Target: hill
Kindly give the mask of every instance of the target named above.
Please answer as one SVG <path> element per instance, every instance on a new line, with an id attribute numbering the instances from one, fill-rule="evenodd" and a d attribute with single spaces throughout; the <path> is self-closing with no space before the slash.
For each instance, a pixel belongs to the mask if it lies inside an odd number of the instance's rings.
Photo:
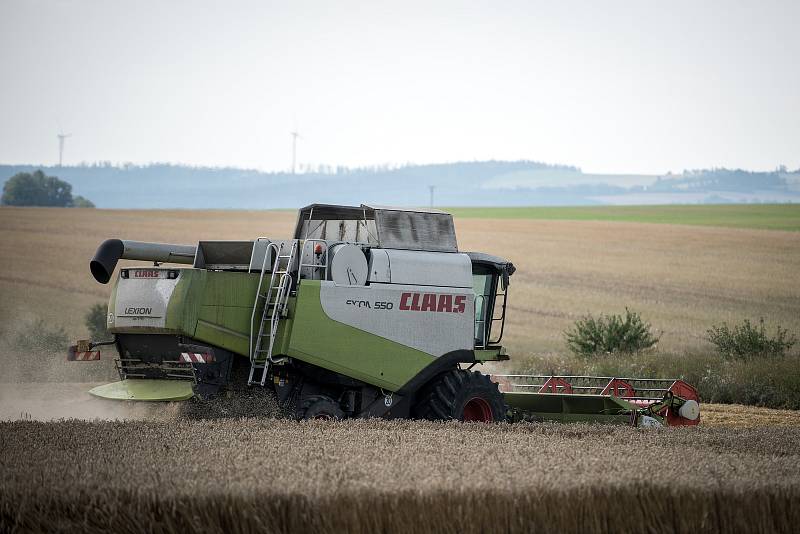
<path id="1" fill-rule="evenodd" d="M 364 202 L 386 205 L 422 206 L 430 204 L 433 185 L 435 205 L 464 206 L 539 206 L 697 203 L 800 202 L 800 173 L 778 169 L 774 172 L 756 172 L 720 169 L 689 171 L 679 175 L 625 175 L 584 173 L 576 167 L 529 161 L 483 161 L 367 168 L 320 167 L 296 174 L 233 168 L 213 168 L 166 164 L 116 166 L 107 163 L 59 167 L 41 167 L 44 171 L 72 184 L 75 193 L 90 199 L 99 207 L 146 209 L 261 209 L 294 208 L 314 202 L 353 204 Z M 0 180 L 5 181 L 18 172 L 31 172 L 41 168 L 33 165 L 0 165 Z"/>

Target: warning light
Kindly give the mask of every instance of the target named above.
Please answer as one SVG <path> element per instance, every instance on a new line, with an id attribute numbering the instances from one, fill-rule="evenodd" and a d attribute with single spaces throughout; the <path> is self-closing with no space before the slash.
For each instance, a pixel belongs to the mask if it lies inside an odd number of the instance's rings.
<path id="1" fill-rule="evenodd" d="M 323 250 L 322 246 L 319 242 L 315 245 L 314 252 L 317 256 L 318 255 L 322 254 Z"/>

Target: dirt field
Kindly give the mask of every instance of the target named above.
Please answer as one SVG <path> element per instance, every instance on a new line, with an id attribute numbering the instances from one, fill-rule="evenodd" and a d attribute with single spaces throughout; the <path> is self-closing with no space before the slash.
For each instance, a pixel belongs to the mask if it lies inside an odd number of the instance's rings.
<path id="1" fill-rule="evenodd" d="M 510 258 L 519 269 L 512 279 L 509 320 L 505 340 L 514 355 L 564 351 L 562 332 L 582 313 L 623 312 L 625 305 L 639 312 L 664 334 L 659 348 L 667 351 L 709 348 L 703 338 L 706 329 L 716 322 L 763 318 L 800 333 L 800 232 L 792 232 L 616 222 L 466 219 L 456 219 L 460 249 L 479 250 Z M 101 240 L 111 237 L 163 242 L 194 243 L 199 239 L 249 239 L 259 235 L 289 236 L 294 228 L 294 212 L 203 211 L 126 211 L 30 208 L 19 209 L 5 208 L 0 209 L 0 323 L 6 332 L 33 316 L 43 316 L 77 336 L 84 334 L 83 318 L 90 304 L 106 301 L 110 289 L 93 281 L 87 264 Z"/>
<path id="2" fill-rule="evenodd" d="M 493 425 L 379 421 L 293 422 L 270 420 L 241 420 L 191 423 L 126 422 L 0 423 L 0 532 L 19 528 L 36 531 L 201 532 L 450 532 L 454 533 L 554 531 L 567 532 L 791 532 L 800 521 L 800 428 L 719 429 L 681 428 L 653 430 L 582 425 Z"/>

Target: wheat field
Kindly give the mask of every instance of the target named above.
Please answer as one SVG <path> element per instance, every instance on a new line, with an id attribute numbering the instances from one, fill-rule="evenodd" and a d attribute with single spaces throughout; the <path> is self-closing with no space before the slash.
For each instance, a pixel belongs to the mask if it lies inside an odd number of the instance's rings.
<path id="1" fill-rule="evenodd" d="M 242 419 L 210 422 L 17 422 L 0 424 L 0 531 L 163 532 L 247 532 L 390 533 L 572 532 L 605 531 L 620 533 L 661 532 L 792 532 L 800 520 L 800 428 L 666 428 L 658 430 L 608 426 L 539 424 L 493 425 L 399 421 L 293 422 L 264 419 Z"/>

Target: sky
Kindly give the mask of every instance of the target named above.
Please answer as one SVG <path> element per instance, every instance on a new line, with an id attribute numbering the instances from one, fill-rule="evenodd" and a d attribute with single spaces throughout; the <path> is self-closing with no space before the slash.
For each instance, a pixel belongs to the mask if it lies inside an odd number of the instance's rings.
<path id="1" fill-rule="evenodd" d="M 59 132 L 67 133 L 63 164 L 100 161 L 144 163 L 162 162 L 286 171 L 292 165 L 292 131 L 298 130 L 297 164 L 372 165 L 503 159 L 527 159 L 580 166 L 585 172 L 658 174 L 700 168 L 728 166 L 767 171 L 781 165 L 800 168 L 800 2 L 792 1 L 455 1 L 156 1 L 82 1 L 0 0 L 0 163 L 57 164 Z"/>

